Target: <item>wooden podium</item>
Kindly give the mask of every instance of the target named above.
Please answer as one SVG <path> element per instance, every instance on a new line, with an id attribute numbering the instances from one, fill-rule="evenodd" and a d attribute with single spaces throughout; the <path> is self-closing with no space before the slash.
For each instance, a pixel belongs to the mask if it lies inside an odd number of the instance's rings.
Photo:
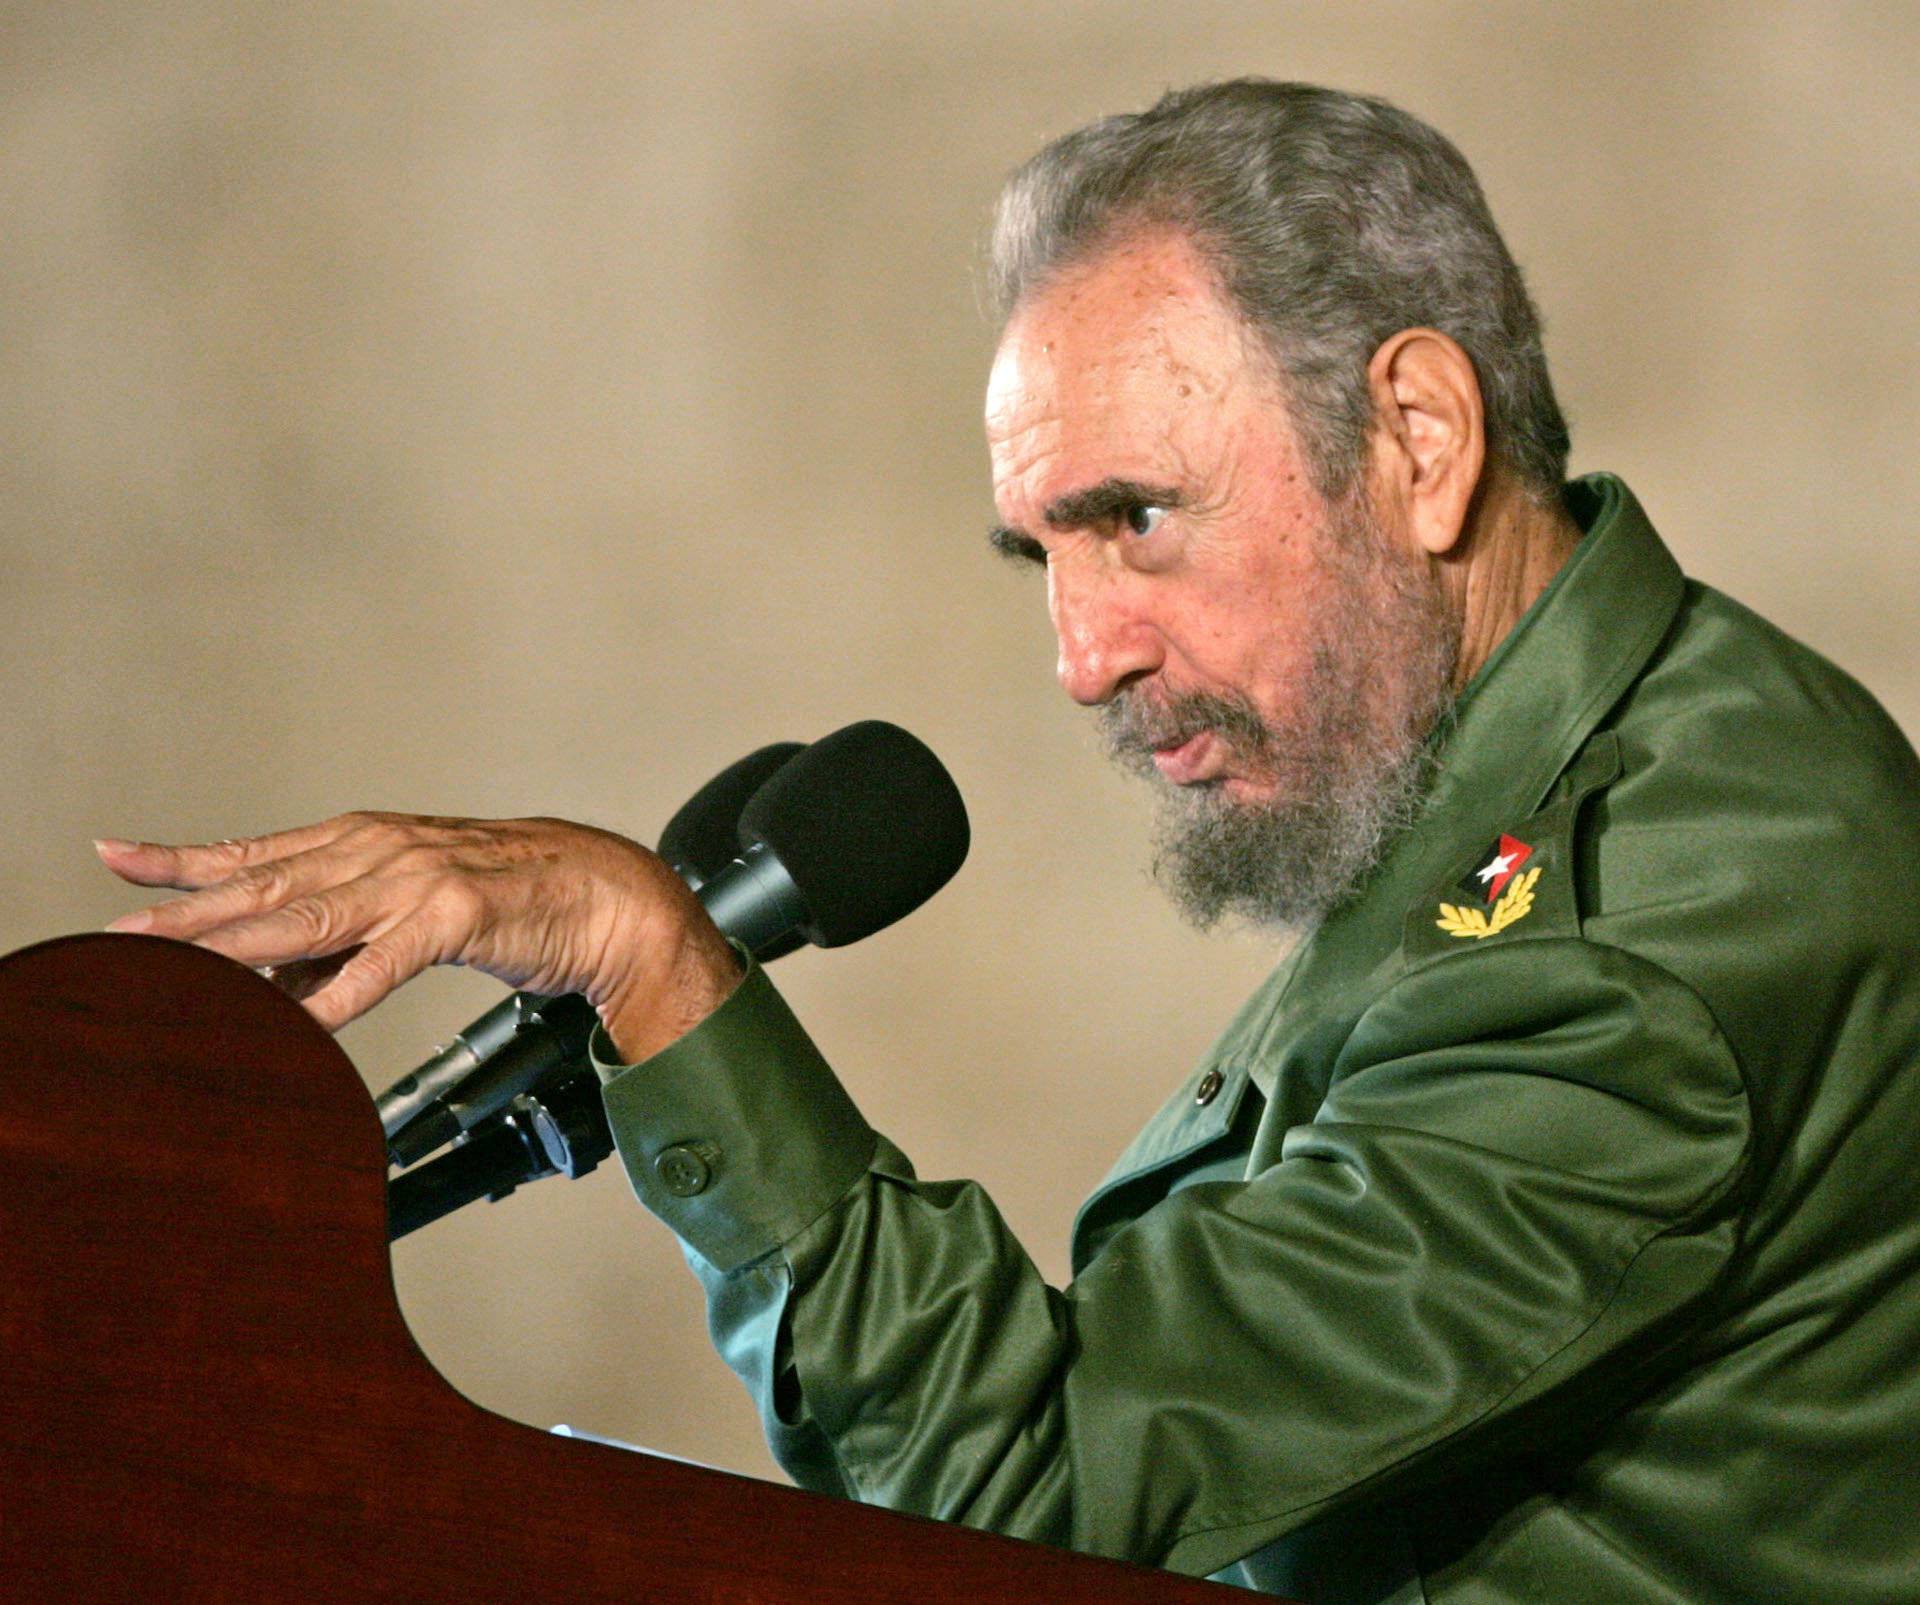
<path id="1" fill-rule="evenodd" d="M 924 1521 L 541 1431 L 494 1416 L 457 1395 L 421 1356 L 396 1307 L 387 1249 L 384 1146 L 371 1103 L 346 1057 L 298 1006 L 242 967 L 192 947 L 142 937 L 81 935 L 0 959 L 0 1598 L 39 1604 L 126 1601 L 686 1602 L 693 1605 L 783 1605 L 787 1602 L 1201 1602 L 1225 1597 L 1214 1585 Z"/>

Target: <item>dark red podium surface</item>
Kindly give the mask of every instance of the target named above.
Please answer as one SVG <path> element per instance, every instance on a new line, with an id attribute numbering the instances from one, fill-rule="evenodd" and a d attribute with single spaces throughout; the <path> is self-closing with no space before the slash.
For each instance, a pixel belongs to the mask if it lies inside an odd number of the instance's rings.
<path id="1" fill-rule="evenodd" d="M 384 1147 L 371 1102 L 346 1058 L 296 1005 L 247 970 L 194 948 L 142 937 L 83 935 L 0 959 L 0 1598 L 25 1601 L 599 1601 L 774 1605 L 796 1602 L 1200 1602 L 1228 1597 L 1211 1585 L 857 1506 L 761 1482 L 542 1432 L 478 1409 L 445 1383 L 417 1350 L 396 1305 L 387 1251 Z"/>

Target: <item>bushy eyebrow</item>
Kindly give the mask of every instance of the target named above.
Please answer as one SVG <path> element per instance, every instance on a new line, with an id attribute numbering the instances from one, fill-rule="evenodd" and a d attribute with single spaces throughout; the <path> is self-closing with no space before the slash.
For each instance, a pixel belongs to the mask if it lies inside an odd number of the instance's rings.
<path id="1" fill-rule="evenodd" d="M 1044 510 L 1043 517 L 1050 528 L 1064 530 L 1094 527 L 1110 523 L 1136 508 L 1146 506 L 1171 508 L 1180 505 L 1179 493 L 1171 487 L 1150 485 L 1126 479 L 1110 477 L 1089 488 L 1068 493 L 1056 499 Z"/>
<path id="2" fill-rule="evenodd" d="M 1180 504 L 1179 492 L 1171 487 L 1152 485 L 1112 476 L 1092 486 L 1064 494 L 1049 504 L 1042 514 L 1049 529 L 1070 530 L 1108 525 L 1134 509 L 1145 506 L 1172 508 Z M 1005 525 L 989 530 L 989 543 L 1002 555 L 1016 561 L 1045 564 L 1045 549 L 1031 535 Z"/>
<path id="3" fill-rule="evenodd" d="M 1004 558 L 1019 563 L 1030 563 L 1045 567 L 1046 562 L 1045 548 L 1030 536 L 1006 526 L 996 526 L 988 531 L 989 544 Z"/>

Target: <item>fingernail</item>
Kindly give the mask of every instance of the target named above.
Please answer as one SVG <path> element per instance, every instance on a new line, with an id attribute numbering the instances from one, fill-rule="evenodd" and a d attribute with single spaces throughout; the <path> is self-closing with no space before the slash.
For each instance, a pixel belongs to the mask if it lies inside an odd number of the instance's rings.
<path id="1" fill-rule="evenodd" d="M 105 928 L 108 932 L 128 934 L 139 934 L 148 930 L 153 923 L 152 913 L 148 910 L 139 910 L 119 917 L 109 923 Z"/>
<path id="2" fill-rule="evenodd" d="M 138 844 L 131 841 L 115 838 L 98 838 L 92 842 L 97 853 L 122 852 L 134 850 Z"/>

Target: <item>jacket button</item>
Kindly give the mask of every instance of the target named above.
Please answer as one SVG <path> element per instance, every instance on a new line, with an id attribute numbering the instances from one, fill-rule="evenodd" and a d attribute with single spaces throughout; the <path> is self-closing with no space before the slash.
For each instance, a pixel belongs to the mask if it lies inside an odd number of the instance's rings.
<path id="1" fill-rule="evenodd" d="M 1204 1107 L 1212 1103 L 1219 1093 L 1224 1083 L 1224 1078 L 1217 1069 L 1210 1069 L 1203 1075 L 1196 1088 L 1194 1101 L 1197 1106 Z"/>
<path id="2" fill-rule="evenodd" d="M 669 1193 L 677 1197 L 690 1197 L 703 1191 L 711 1181 L 711 1168 L 704 1158 L 688 1146 L 675 1145 L 662 1150 L 654 1160 L 655 1172 Z"/>

